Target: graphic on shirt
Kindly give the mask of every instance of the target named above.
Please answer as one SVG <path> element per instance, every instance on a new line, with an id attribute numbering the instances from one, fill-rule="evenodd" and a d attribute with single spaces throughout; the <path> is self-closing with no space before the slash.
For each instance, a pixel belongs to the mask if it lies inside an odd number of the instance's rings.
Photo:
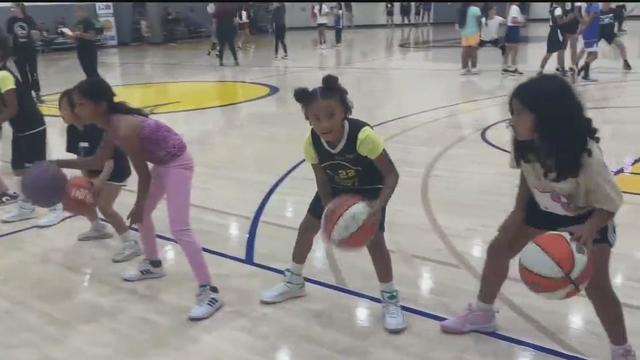
<path id="1" fill-rule="evenodd" d="M 565 216 L 574 216 L 576 213 L 576 208 L 571 204 L 566 196 L 556 191 L 543 191 L 539 189 L 532 189 L 532 192 L 535 198 L 541 209 L 546 211 Z"/>
<path id="2" fill-rule="evenodd" d="M 152 114 L 159 114 L 199 110 L 233 105 L 260 99 L 276 94 L 280 89 L 272 85 L 263 83 L 232 81 L 183 81 L 181 82 L 168 82 L 116 85 L 112 87 L 117 94 L 116 101 L 123 100 L 135 107 L 139 107 Z M 43 96 L 45 103 L 39 106 L 41 111 L 45 116 L 60 116 L 58 109 L 58 100 L 60 93 Z"/>
<path id="3" fill-rule="evenodd" d="M 22 39 L 27 37 L 29 33 L 29 28 L 27 24 L 23 22 L 16 22 L 14 25 L 13 30 L 17 37 Z"/>
<path id="4" fill-rule="evenodd" d="M 359 167 L 355 167 L 347 162 L 337 161 L 333 161 L 322 164 L 322 166 L 326 172 L 332 176 L 332 182 L 341 186 L 346 187 L 358 187 L 358 175 L 363 169 Z"/>

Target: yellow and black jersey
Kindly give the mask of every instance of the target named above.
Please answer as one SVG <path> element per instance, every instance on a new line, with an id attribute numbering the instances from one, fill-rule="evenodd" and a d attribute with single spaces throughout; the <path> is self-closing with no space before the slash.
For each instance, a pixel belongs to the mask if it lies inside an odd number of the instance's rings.
<path id="1" fill-rule="evenodd" d="M 319 164 L 327 174 L 331 186 L 335 188 L 348 189 L 374 189 L 383 187 L 383 175 L 373 161 L 384 151 L 384 140 L 373 129 L 369 124 L 360 120 L 349 118 L 345 120 L 345 129 L 343 137 L 335 148 L 330 147 L 312 128 L 305 141 L 304 152 L 306 160 L 312 164 Z"/>

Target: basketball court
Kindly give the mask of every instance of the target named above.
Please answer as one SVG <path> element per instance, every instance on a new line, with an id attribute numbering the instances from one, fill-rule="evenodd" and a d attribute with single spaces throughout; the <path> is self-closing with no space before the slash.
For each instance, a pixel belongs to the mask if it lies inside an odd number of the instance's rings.
<path id="1" fill-rule="evenodd" d="M 119 246 L 117 239 L 78 243 L 75 236 L 89 227 L 86 220 L 73 217 L 50 229 L 35 229 L 33 221 L 0 225 L 0 360 L 55 359 L 271 359 L 275 360 L 356 359 L 396 360 L 405 359 L 608 359 L 609 344 L 589 301 L 584 295 L 565 301 L 551 301 L 535 296 L 520 282 L 515 262 L 498 304 L 500 329 L 497 333 L 454 336 L 441 334 L 438 321 L 460 313 L 475 298 L 487 246 L 514 202 L 519 172 L 509 169 L 509 131 L 506 126 L 508 93 L 521 81 L 535 74 L 545 50 L 547 23 L 533 23 L 528 26 L 529 43 L 520 48 L 522 77 L 501 77 L 499 50 L 489 48 L 480 50 L 480 76 L 460 76 L 458 34 L 451 25 L 415 28 L 345 30 L 343 48 L 321 51 L 313 47 L 314 31 L 289 31 L 289 60 L 273 60 L 273 38 L 255 37 L 256 49 L 239 51 L 241 67 L 217 67 L 217 60 L 206 56 L 207 41 L 186 42 L 173 46 L 134 46 L 100 50 L 99 71 L 114 86 L 120 98 L 155 114 L 184 136 L 196 162 L 192 201 L 192 222 L 225 305 L 212 319 L 194 324 L 186 319 L 196 287 L 182 250 L 171 241 L 164 203 L 155 214 L 160 247 L 168 276 L 160 280 L 127 284 L 118 275 L 138 261 L 113 265 L 109 259 Z M 395 279 L 410 325 L 402 335 L 388 335 L 382 327 L 378 284 L 367 251 L 346 252 L 327 248 L 317 239 L 305 268 L 308 297 L 276 305 L 259 304 L 260 292 L 281 281 L 281 270 L 288 266 L 297 228 L 317 187 L 310 165 L 302 163 L 302 146 L 309 127 L 292 95 L 295 86 L 318 86 L 323 75 L 329 73 L 339 76 L 354 104 L 354 117 L 375 125 L 400 173 L 400 181 L 387 212 L 387 240 L 392 253 Z M 640 102 L 640 76 L 637 70 L 624 74 L 617 51 L 604 43 L 591 73 L 598 83 L 577 83 L 577 88 L 598 128 L 607 162 L 626 196 L 617 218 L 619 237 L 613 252 L 611 277 L 624 307 L 630 342 L 640 347 L 640 223 L 640 163 L 638 110 Z M 40 75 L 45 96 L 50 158 L 65 157 L 65 127 L 57 113 L 57 94 L 84 78 L 74 53 L 51 53 L 40 58 Z M 625 41 L 632 66 L 640 67 L 640 23 L 629 21 Z M 135 200 L 136 180 L 134 176 L 115 206 L 126 215 Z M 3 160 L 9 159 L 9 127 L 5 127 L 2 138 Z M 0 174 L 14 186 L 9 165 L 4 161 Z M 555 66 L 555 56 L 546 67 L 549 73 Z"/>

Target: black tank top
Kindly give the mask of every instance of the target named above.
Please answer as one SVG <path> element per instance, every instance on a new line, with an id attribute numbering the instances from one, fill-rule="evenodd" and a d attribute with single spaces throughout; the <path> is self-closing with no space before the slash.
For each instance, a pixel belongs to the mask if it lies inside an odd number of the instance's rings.
<path id="1" fill-rule="evenodd" d="M 13 76 L 15 83 L 15 91 L 18 109 L 16 114 L 8 121 L 15 134 L 20 135 L 26 134 L 38 129 L 45 127 L 45 123 L 44 118 L 39 109 L 31 93 L 30 89 L 25 88 L 19 78 L 5 65 L 0 66 L 0 71 L 6 71 Z M 2 101 L 2 105 L 6 107 L 3 97 L 0 96 L 0 101 Z"/>
<path id="2" fill-rule="evenodd" d="M 383 188 L 383 176 L 371 158 L 362 155 L 357 151 L 358 141 L 358 136 L 361 130 L 367 127 L 371 127 L 367 122 L 351 118 L 347 118 L 347 122 L 349 127 L 345 143 L 336 154 L 328 150 L 320 137 L 312 129 L 311 134 L 312 143 L 315 151 L 318 157 L 318 163 L 327 174 L 331 186 L 340 189 L 362 189 Z"/>

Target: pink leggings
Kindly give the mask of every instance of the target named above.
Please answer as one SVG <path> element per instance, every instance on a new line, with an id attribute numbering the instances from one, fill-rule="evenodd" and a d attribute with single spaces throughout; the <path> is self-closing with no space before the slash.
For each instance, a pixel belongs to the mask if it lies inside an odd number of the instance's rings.
<path id="1" fill-rule="evenodd" d="M 144 250 L 145 257 L 150 260 L 159 260 L 155 229 L 151 215 L 166 192 L 170 228 L 173 236 L 184 252 L 188 260 L 199 285 L 207 285 L 211 283 L 207 265 L 202 252 L 201 245 L 194 236 L 190 223 L 190 204 L 191 186 L 194 168 L 193 161 L 189 153 L 185 151 L 183 155 L 168 164 L 162 165 L 154 165 L 151 170 L 151 182 L 149 192 L 145 203 L 143 219 L 140 229 Z"/>

